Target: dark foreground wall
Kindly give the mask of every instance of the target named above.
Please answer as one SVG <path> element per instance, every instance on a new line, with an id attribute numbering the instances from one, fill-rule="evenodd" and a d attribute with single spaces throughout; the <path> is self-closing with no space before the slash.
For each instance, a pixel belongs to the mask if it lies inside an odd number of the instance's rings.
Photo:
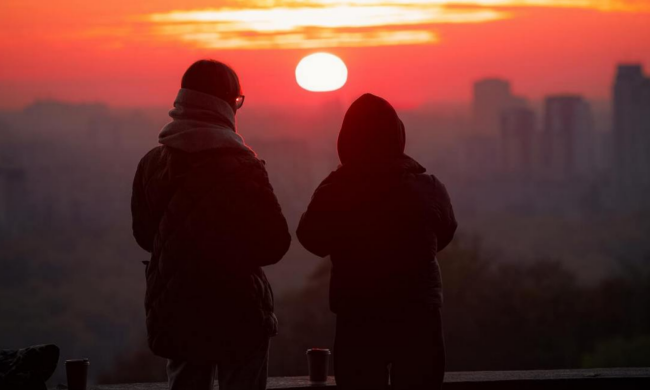
<path id="1" fill-rule="evenodd" d="M 618 369 L 558 370 L 516 371 L 466 372 L 452 372 L 446 374 L 444 389 L 449 390 L 513 390 L 530 389 L 534 390 L 595 389 L 614 389 L 618 390 L 635 389 L 650 389 L 650 368 L 620 368 Z M 313 389 L 306 377 L 277 377 L 269 379 L 269 389 Z M 167 383 L 149 383 L 147 384 L 131 384 L 107 385 L 91 387 L 91 390 L 168 390 Z M 332 389 L 336 388 L 332 377 L 327 386 L 317 386 Z M 215 389 L 219 388 L 215 384 Z"/>

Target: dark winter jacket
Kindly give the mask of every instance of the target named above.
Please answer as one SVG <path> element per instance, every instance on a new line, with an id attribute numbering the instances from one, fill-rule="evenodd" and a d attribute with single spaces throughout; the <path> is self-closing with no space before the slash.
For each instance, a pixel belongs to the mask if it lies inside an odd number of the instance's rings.
<path id="1" fill-rule="evenodd" d="M 225 105 L 199 93 L 184 93 L 182 89 L 170 114 L 174 120 L 162 130 L 160 140 L 163 145 L 153 149 L 141 160 L 134 179 L 132 201 L 133 233 L 140 246 L 152 254 L 146 269 L 147 288 L 145 302 L 149 347 L 159 356 L 199 363 L 216 363 L 229 349 L 253 347 L 265 338 L 275 334 L 278 323 L 273 313 L 273 293 L 261 267 L 278 262 L 289 248 L 290 240 L 287 225 L 268 179 L 264 165 L 236 134 L 232 128 L 223 128 L 224 119 L 235 116 Z M 198 114 L 197 109 L 219 114 L 214 117 Z"/>
<path id="2" fill-rule="evenodd" d="M 442 304 L 441 276 L 436 256 L 452 239 L 457 226 L 448 194 L 443 184 L 432 175 L 425 174 L 425 169 L 414 160 L 404 154 L 404 128 L 395 111 L 386 101 L 372 95 L 364 95 L 352 105 L 346 115 L 339 138 L 338 150 L 342 165 L 325 179 L 315 192 L 307 211 L 303 215 L 297 231 L 298 238 L 305 248 L 321 257 L 330 256 L 332 263 L 330 287 L 330 306 L 334 313 L 360 315 L 365 313 L 394 315 L 409 314 L 437 308 Z"/>

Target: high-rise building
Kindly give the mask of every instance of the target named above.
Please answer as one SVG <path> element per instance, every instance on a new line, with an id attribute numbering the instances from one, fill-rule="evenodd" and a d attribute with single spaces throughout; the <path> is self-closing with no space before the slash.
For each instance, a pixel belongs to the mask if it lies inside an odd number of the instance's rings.
<path id="1" fill-rule="evenodd" d="M 497 173 L 500 169 L 499 157 L 501 126 L 501 115 L 506 111 L 515 107 L 526 105 L 526 100 L 512 95 L 510 83 L 506 80 L 494 78 L 480 80 L 474 83 L 473 88 L 472 119 L 471 130 L 463 142 L 462 160 L 463 171 L 471 175 L 484 178 Z"/>
<path id="2" fill-rule="evenodd" d="M 545 105 L 543 138 L 544 142 L 543 159 L 543 168 L 548 177 L 555 179 L 563 179 L 588 176 L 594 171 L 594 144 L 593 117 L 589 103 L 579 96 L 571 95 L 559 95 L 546 98 Z"/>
<path id="3" fill-rule="evenodd" d="M 616 176 L 621 182 L 630 184 L 639 183 L 650 184 L 650 78 L 644 76 L 642 65 L 619 65 L 613 89 L 613 113 L 614 153 L 616 172 Z"/>
<path id="4" fill-rule="evenodd" d="M 533 148 L 535 132 L 535 114 L 531 109 L 522 107 L 505 110 L 501 116 L 501 142 L 500 149 L 502 173 L 512 176 L 526 177 L 532 173 L 533 165 Z"/>
<path id="5" fill-rule="evenodd" d="M 474 134 L 481 135 L 486 135 L 496 137 L 499 135 L 501 126 L 501 114 L 506 110 L 516 107 L 525 105 L 525 99 L 517 97 L 512 95 L 510 83 L 506 80 L 492 78 L 480 80 L 474 83 L 473 90 L 473 104 L 472 108 L 473 130 Z"/>

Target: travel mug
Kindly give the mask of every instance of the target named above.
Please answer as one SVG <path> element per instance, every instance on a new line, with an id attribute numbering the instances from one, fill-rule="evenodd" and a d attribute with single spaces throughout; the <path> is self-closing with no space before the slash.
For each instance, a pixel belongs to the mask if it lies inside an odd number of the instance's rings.
<path id="1" fill-rule="evenodd" d="M 65 364 L 66 368 L 66 372 L 69 390 L 87 390 L 87 385 L 88 369 L 90 364 L 88 359 L 74 359 L 72 360 L 66 360 Z"/>
<path id="2" fill-rule="evenodd" d="M 315 385 L 321 385 L 327 383 L 330 350 L 328 349 L 313 348 L 308 350 L 307 350 L 309 373 L 310 382 Z"/>

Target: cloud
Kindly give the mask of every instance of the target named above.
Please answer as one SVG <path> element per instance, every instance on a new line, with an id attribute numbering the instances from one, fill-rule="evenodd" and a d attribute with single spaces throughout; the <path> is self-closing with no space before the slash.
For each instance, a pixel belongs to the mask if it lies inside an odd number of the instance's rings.
<path id="1" fill-rule="evenodd" d="M 295 3 L 290 7 L 229 8 L 167 12 L 148 15 L 145 20 L 152 24 L 152 33 L 196 44 L 201 47 L 254 49 L 265 48 L 305 48 L 347 46 L 345 47 L 436 43 L 438 39 L 431 26 L 436 24 L 457 23 L 477 23 L 497 20 L 509 17 L 508 12 L 481 8 L 449 8 L 439 5 L 398 2 L 389 4 L 370 3 L 363 4 L 363 0 L 349 4 L 325 0 L 304 5 Z"/>
<path id="2" fill-rule="evenodd" d="M 606 12 L 623 12 L 650 11 L 646 1 L 636 0 L 345 0 L 295 0 L 291 1 L 253 0 L 219 8 L 179 10 L 144 15 L 141 19 L 149 28 L 150 33 L 161 39 L 177 40 L 202 48 L 222 49 L 305 48 L 372 46 L 413 44 L 432 44 L 438 42 L 435 26 L 443 24 L 463 24 L 492 22 L 513 17 L 511 9 L 523 7 L 570 8 L 588 9 Z"/>

